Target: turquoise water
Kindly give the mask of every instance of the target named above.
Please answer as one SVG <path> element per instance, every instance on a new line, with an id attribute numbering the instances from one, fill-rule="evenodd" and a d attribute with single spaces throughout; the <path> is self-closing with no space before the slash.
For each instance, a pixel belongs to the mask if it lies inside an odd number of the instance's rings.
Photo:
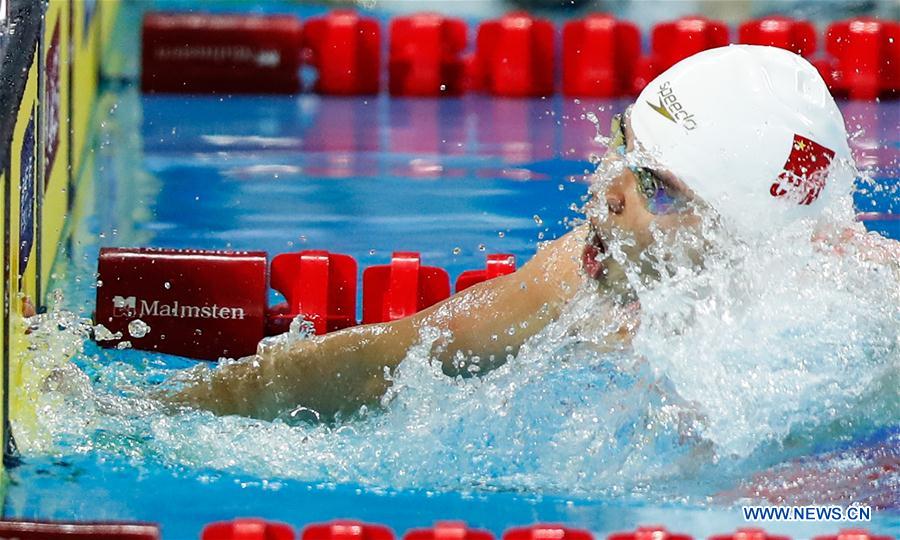
<path id="1" fill-rule="evenodd" d="M 869 527 L 882 533 L 900 534 L 896 381 L 900 364 L 896 340 L 900 317 L 890 299 L 890 279 L 860 265 L 817 259 L 832 266 L 814 287 L 787 280 L 783 286 L 749 280 L 750 308 L 736 324 L 711 305 L 705 325 L 678 339 L 658 340 L 652 329 L 667 329 L 653 306 L 670 301 L 659 294 L 647 296 L 649 332 L 636 342 L 637 352 L 601 353 L 588 339 L 571 340 L 559 325 L 541 336 L 515 362 L 479 380 L 454 380 L 441 376 L 413 352 L 400 370 L 397 394 L 385 409 L 330 427 L 188 413 L 165 414 L 147 391 L 193 361 L 142 352 L 102 350 L 83 338 L 88 328 L 53 317 L 32 339 L 85 347 L 42 396 L 44 438 L 19 436 L 23 464 L 11 469 L 5 516 L 69 519 L 137 519 L 161 522 L 166 538 L 194 538 L 205 522 L 248 515 L 280 519 L 297 525 L 346 516 L 386 523 L 399 532 L 441 519 L 462 519 L 500 534 L 506 527 L 540 521 L 562 522 L 604 533 L 654 522 L 701 537 L 745 525 L 735 502 L 760 485 L 796 504 L 865 502 L 882 506 Z M 109 88 L 101 104 L 94 150 L 92 211 L 85 215 L 71 246 L 67 271 L 59 270 L 66 312 L 90 317 L 97 250 L 104 245 L 266 250 L 271 254 L 320 247 L 355 256 L 362 266 L 385 263 L 393 250 L 418 250 L 427 263 L 445 267 L 452 274 L 482 266 L 486 252 L 511 252 L 525 262 L 541 240 L 562 235 L 586 192 L 590 153 L 603 151 L 583 113 L 596 111 L 603 126 L 625 103 L 487 99 L 421 100 L 294 98 L 141 97 L 129 86 Z M 854 197 L 870 228 L 898 238 L 898 103 L 844 106 L 860 165 L 874 172 Z M 712 276 L 758 276 L 773 268 L 803 269 L 814 255 L 799 248 L 796 254 L 765 253 Z M 766 529 L 802 537 L 838 530 L 838 524 L 775 524 Z M 793 471 L 818 480 L 793 491 L 773 488 Z M 771 329 L 772 312 L 785 319 L 785 328 Z M 732 299 L 711 284 L 711 298 Z M 564 323 L 583 316 L 576 305 Z M 873 473 L 879 482 L 857 482 Z M 722 333 L 735 332 L 723 346 Z"/>

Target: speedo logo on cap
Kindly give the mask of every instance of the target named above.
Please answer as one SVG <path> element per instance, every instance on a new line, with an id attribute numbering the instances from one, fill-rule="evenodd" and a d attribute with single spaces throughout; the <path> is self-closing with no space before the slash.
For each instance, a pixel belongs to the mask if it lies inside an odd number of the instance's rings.
<path id="1" fill-rule="evenodd" d="M 665 81 L 660 86 L 658 92 L 658 103 L 646 102 L 652 109 L 668 120 L 672 122 L 680 125 L 689 131 L 696 129 L 697 123 L 694 119 L 692 114 L 688 113 L 675 94 L 670 81 Z"/>

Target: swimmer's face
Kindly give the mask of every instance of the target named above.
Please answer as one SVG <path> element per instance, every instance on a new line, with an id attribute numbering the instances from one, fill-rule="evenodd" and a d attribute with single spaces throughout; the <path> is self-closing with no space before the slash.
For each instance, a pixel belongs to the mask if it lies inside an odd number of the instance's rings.
<path id="1" fill-rule="evenodd" d="M 622 145 L 626 153 L 634 150 L 634 138 L 627 113 L 618 139 L 614 132 L 610 149 L 604 157 L 591 190 L 592 197 L 585 209 L 591 227 L 582 256 L 582 265 L 587 275 L 607 287 L 624 291 L 629 290 L 628 273 L 644 281 L 659 279 L 660 268 L 671 258 L 672 251 L 686 236 L 695 235 L 699 227 L 700 219 L 697 211 L 700 204 L 687 187 L 668 173 L 632 166 L 622 154 Z M 699 261 L 699 253 L 689 253 L 687 258 L 695 264 Z"/>

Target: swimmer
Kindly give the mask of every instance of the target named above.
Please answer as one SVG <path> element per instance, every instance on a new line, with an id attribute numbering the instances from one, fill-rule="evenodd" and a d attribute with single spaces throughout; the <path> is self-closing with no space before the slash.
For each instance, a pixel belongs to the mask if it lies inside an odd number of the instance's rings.
<path id="1" fill-rule="evenodd" d="M 628 110 L 614 118 L 608 151 L 600 163 L 602 181 L 592 187 L 584 223 L 557 240 L 543 244 L 535 256 L 515 273 L 476 285 L 413 316 L 392 322 L 360 326 L 300 341 L 261 347 L 259 353 L 193 378 L 169 400 L 177 404 L 205 408 L 216 413 L 272 418 L 301 406 L 316 411 L 322 420 L 351 414 L 364 405 L 377 407 L 391 384 L 390 376 L 427 329 L 440 332 L 428 356 L 441 362 L 443 372 L 451 376 L 485 372 L 513 359 L 523 344 L 557 318 L 578 292 L 588 286 L 610 300 L 609 305 L 635 305 L 634 279 L 649 283 L 659 277 L 660 262 L 670 258 L 699 269 L 709 246 L 702 233 L 705 227 L 724 227 L 742 234 L 770 235 L 802 218 L 816 218 L 830 199 L 850 192 L 849 180 L 842 184 L 836 171 L 852 163 L 843 118 L 816 69 L 794 53 L 768 47 L 735 45 L 702 52 L 678 63 L 651 82 Z M 820 232 L 811 240 L 830 250 L 849 243 L 866 244 L 870 256 L 897 264 L 897 243 L 876 241 L 859 230 L 834 234 Z M 611 348 L 628 344 L 638 324 L 627 319 L 605 339 Z M 661 250 L 666 246 L 681 245 L 679 252 Z"/>

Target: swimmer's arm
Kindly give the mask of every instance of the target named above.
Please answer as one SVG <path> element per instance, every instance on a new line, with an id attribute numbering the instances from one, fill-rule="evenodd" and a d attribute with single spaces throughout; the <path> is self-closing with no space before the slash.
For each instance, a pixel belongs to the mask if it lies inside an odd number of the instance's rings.
<path id="1" fill-rule="evenodd" d="M 477 356 L 487 361 L 501 362 L 508 355 L 515 355 L 522 343 L 558 316 L 563 306 L 575 293 L 581 281 L 579 255 L 587 232 L 581 227 L 544 246 L 531 260 L 515 273 L 476 285 L 414 316 L 387 323 L 360 326 L 316 337 L 306 341 L 261 350 L 258 356 L 215 369 L 210 376 L 191 384 L 173 397 L 174 401 L 209 409 L 220 414 L 238 414 L 268 418 L 301 405 L 328 417 L 357 410 L 362 405 L 378 405 L 390 384 L 384 375 L 397 367 L 413 346 L 422 341 L 422 332 L 432 328 L 442 335 L 425 353 L 440 360 L 445 373 L 456 374 L 459 368 L 454 361 L 458 351 L 467 357 Z"/>
<path id="2" fill-rule="evenodd" d="M 439 339 L 432 354 L 441 361 L 445 374 L 456 375 L 460 371 L 459 358 L 480 357 L 480 366 L 489 368 L 503 363 L 509 355 L 516 355 L 524 342 L 558 317 L 564 306 L 574 296 L 584 279 L 581 270 L 581 254 L 587 234 L 587 227 L 579 227 L 559 239 L 544 245 L 532 259 L 516 272 L 475 286 L 413 317 L 413 323 L 417 331 L 426 328 L 436 328 L 447 332 L 446 339 Z"/>

